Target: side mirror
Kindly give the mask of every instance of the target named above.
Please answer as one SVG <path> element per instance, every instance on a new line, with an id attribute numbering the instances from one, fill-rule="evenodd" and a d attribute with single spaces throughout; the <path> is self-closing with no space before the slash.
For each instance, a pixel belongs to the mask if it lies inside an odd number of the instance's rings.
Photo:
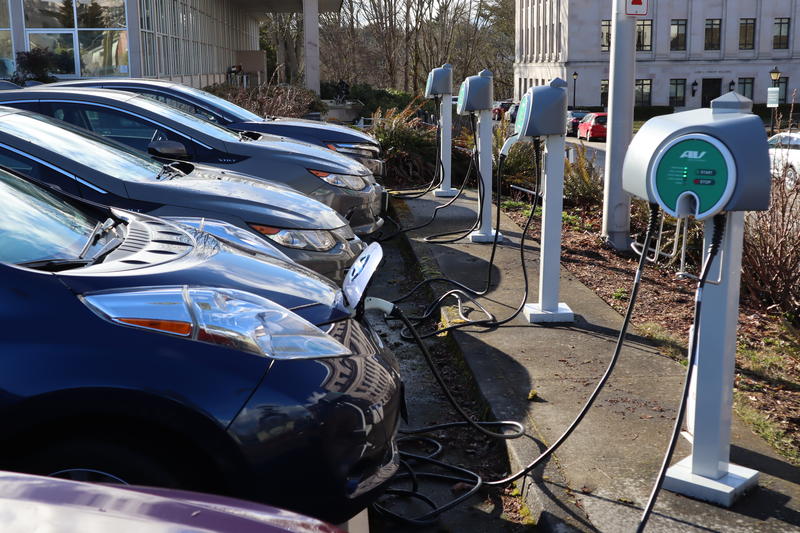
<path id="1" fill-rule="evenodd" d="M 185 160 L 189 158 L 186 148 L 183 144 L 177 141 L 167 140 L 159 140 L 151 142 L 148 146 L 148 153 L 156 157 L 168 159 L 172 159 Z"/>

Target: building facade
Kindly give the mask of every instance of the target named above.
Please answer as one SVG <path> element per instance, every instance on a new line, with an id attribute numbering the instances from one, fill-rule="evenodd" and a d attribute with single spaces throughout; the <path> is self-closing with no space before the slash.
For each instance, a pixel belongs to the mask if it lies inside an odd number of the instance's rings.
<path id="1" fill-rule="evenodd" d="M 154 77 L 174 80 L 196 86 L 203 86 L 224 80 L 227 69 L 238 62 L 238 53 L 259 50 L 259 24 L 257 12 L 231 0 L 0 0 L 0 78 L 8 78 L 16 70 L 15 57 L 17 52 L 45 48 L 56 54 L 57 66 L 53 74 L 61 79 L 108 76 Z"/>
<path id="2" fill-rule="evenodd" d="M 636 47 L 636 106 L 673 106 L 678 109 L 705 107 L 714 98 L 733 89 L 758 103 L 766 103 L 768 87 L 774 86 L 769 72 L 777 66 L 781 74 L 777 84 L 781 89 L 781 102 L 791 102 L 794 90 L 800 83 L 800 0 L 670 0 L 666 2 L 649 0 L 649 15 L 637 18 Z M 611 37 L 612 0 L 516 0 L 516 22 L 515 96 L 518 100 L 528 87 L 545 84 L 558 75 L 569 82 L 569 103 L 578 106 L 607 106 Z"/>

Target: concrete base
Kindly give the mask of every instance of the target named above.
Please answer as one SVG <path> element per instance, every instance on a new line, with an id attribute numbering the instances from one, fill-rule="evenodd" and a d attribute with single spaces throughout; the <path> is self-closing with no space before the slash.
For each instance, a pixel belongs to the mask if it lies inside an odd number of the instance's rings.
<path id="1" fill-rule="evenodd" d="M 503 238 L 503 234 L 497 234 L 496 230 L 492 229 L 489 233 L 485 233 L 477 231 L 472 232 L 469 236 L 470 242 L 477 243 L 494 243 L 496 233 L 498 242 L 502 242 Z"/>
<path id="2" fill-rule="evenodd" d="M 448 198 L 456 196 L 458 192 L 458 189 L 452 188 L 446 189 L 438 189 L 434 190 L 434 197 L 444 197 Z"/>
<path id="3" fill-rule="evenodd" d="M 523 313 L 530 323 L 567 323 L 574 322 L 574 314 L 569 306 L 564 303 L 559 303 L 556 311 L 547 311 L 542 309 L 538 302 L 533 304 L 526 304 L 523 309 Z"/>
<path id="4" fill-rule="evenodd" d="M 697 499 L 714 503 L 726 507 L 730 507 L 738 497 L 751 488 L 757 485 L 760 472 L 730 463 L 728 474 L 719 479 L 715 480 L 691 473 L 692 455 L 671 466 L 667 471 L 663 486 L 665 489 Z"/>

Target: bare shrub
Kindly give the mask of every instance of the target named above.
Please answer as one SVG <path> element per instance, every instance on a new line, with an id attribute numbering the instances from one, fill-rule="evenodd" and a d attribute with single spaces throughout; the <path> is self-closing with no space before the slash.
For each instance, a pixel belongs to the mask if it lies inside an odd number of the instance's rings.
<path id="1" fill-rule="evenodd" d="M 255 87 L 245 88 L 232 86 L 227 84 L 216 84 L 203 89 L 225 99 L 262 117 L 271 116 L 300 117 L 314 110 L 320 110 L 317 96 L 314 92 L 304 88 L 290 85 L 279 85 L 268 82 Z"/>
<path id="2" fill-rule="evenodd" d="M 564 198 L 566 202 L 576 207 L 587 208 L 598 206 L 602 204 L 604 187 L 602 172 L 597 163 L 596 152 L 591 157 L 587 156 L 586 148 L 583 144 L 573 145 L 576 152 L 575 162 L 571 163 L 565 159 L 564 180 Z"/>
<path id="3" fill-rule="evenodd" d="M 752 304 L 776 308 L 789 315 L 792 321 L 797 321 L 800 304 L 800 187 L 796 181 L 787 180 L 787 171 L 783 168 L 780 173 L 773 174 L 771 201 L 769 211 L 747 213 L 745 227 L 745 238 L 743 254 L 742 285 L 745 297 L 749 298 Z"/>

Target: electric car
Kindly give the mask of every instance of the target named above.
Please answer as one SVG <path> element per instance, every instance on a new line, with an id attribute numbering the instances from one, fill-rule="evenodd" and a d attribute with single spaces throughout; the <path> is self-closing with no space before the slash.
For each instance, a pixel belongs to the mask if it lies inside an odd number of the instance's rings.
<path id="1" fill-rule="evenodd" d="M 160 163 L 124 145 L 46 116 L 0 106 L 0 164 L 55 186 L 67 192 L 102 204 L 145 212 L 156 216 L 179 217 L 183 223 L 192 225 L 228 241 L 249 247 L 272 248 L 284 259 L 289 258 L 337 281 L 342 281 L 345 272 L 365 246 L 353 233 L 346 220 L 331 208 L 281 185 L 275 185 L 234 172 L 186 162 Z"/>
<path id="2" fill-rule="evenodd" d="M 800 134 L 791 133 L 780 133 L 769 138 L 769 151 L 771 162 L 772 173 L 785 178 L 787 188 L 792 188 L 798 183 L 798 172 L 800 169 Z"/>
<path id="3" fill-rule="evenodd" d="M 27 533 L 36 532 L 67 533 L 72 532 L 89 533 L 145 531 L 151 533 L 201 532 L 206 533 L 340 533 L 339 529 L 314 519 L 288 511 L 241 500 L 206 494 L 159 488 L 96 484 L 9 472 L 0 472 L 0 517 L 3 533 Z"/>
<path id="4" fill-rule="evenodd" d="M 383 189 L 366 167 L 352 159 L 327 149 L 274 136 L 252 132 L 236 132 L 179 110 L 148 97 L 132 93 L 102 89 L 41 86 L 22 90 L 0 91 L 0 105 L 7 105 L 48 115 L 123 143 L 136 150 L 148 152 L 158 158 L 203 163 L 289 186 L 297 191 L 333 208 L 347 219 L 357 235 L 372 233 L 383 225 L 381 214 L 384 202 Z"/>
<path id="5" fill-rule="evenodd" d="M 588 141 L 595 139 L 605 141 L 607 134 L 607 113 L 589 113 L 582 119 L 577 128 L 577 138 L 580 139 L 582 138 Z"/>
<path id="6" fill-rule="evenodd" d="M 67 87 L 95 87 L 122 90 L 150 96 L 169 105 L 237 131 L 249 131 L 282 136 L 325 147 L 351 157 L 362 163 L 376 176 L 382 176 L 384 168 L 379 143 L 371 136 L 351 128 L 317 121 L 283 117 L 261 117 L 247 110 L 211 93 L 173 82 L 150 79 L 117 79 L 103 78 L 64 81 L 49 85 Z"/>
<path id="7" fill-rule="evenodd" d="M 0 171 L 0 319 L 4 331 L 0 338 L 0 469 L 75 479 L 179 488 L 230 495 L 286 508 L 334 523 L 342 522 L 368 505 L 398 468 L 396 434 L 402 403 L 402 387 L 395 358 L 356 311 L 382 253 L 377 242 L 365 250 L 341 289 L 328 280 L 297 264 L 245 254 L 205 233 L 140 213 L 97 206 L 6 171 Z"/>

